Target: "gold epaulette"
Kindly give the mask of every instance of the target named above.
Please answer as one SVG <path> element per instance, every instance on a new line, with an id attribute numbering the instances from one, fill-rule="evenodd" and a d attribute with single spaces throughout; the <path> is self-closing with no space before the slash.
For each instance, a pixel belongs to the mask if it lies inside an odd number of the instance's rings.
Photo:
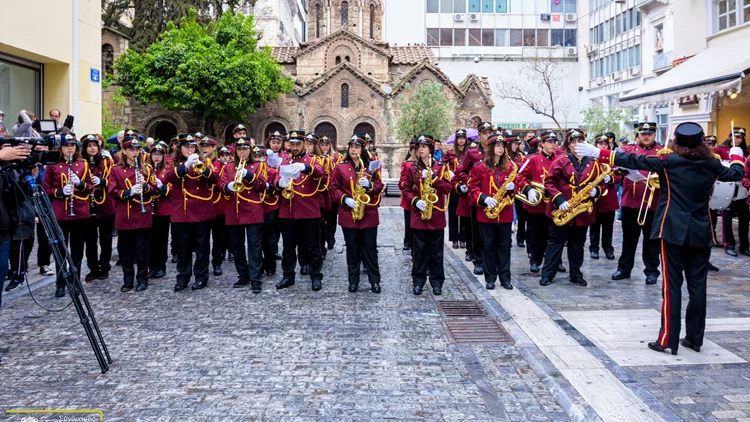
<path id="1" fill-rule="evenodd" d="M 660 150 L 659 150 L 656 155 L 659 156 L 665 155 L 666 154 L 670 154 L 674 151 L 668 148 L 664 148 Z"/>
<path id="2" fill-rule="evenodd" d="M 721 156 L 718 154 L 713 154 L 714 158 L 721 160 Z"/>

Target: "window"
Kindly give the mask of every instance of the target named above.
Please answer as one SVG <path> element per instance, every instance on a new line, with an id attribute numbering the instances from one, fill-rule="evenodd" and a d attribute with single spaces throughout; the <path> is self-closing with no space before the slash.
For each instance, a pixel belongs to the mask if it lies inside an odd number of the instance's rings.
<path id="1" fill-rule="evenodd" d="M 563 46 L 564 40 L 564 34 L 562 29 L 551 29 L 550 32 L 550 36 L 551 40 L 550 44 L 553 46 Z"/>
<path id="2" fill-rule="evenodd" d="M 742 23 L 746 23 L 750 22 L 750 0 L 744 0 L 742 12 Z"/>
<path id="3" fill-rule="evenodd" d="M 341 26 L 344 28 L 348 28 L 348 19 L 349 15 L 348 2 L 344 0 L 341 4 Z"/>
<path id="4" fill-rule="evenodd" d="M 453 12 L 456 13 L 466 13 L 466 0 L 455 0 L 454 3 L 454 7 Z"/>
<path id="5" fill-rule="evenodd" d="M 564 0 L 564 5 L 565 13 L 576 13 L 577 11 L 577 1 L 575 0 Z"/>
<path id="6" fill-rule="evenodd" d="M 573 47 L 577 46 L 577 30 L 575 29 L 565 29 L 564 32 L 565 46 L 568 47 Z"/>
<path id="7" fill-rule="evenodd" d="M 427 31 L 427 45 L 430 46 L 439 46 L 439 40 L 440 30 L 436 28 L 428 28 Z"/>
<path id="8" fill-rule="evenodd" d="M 731 27 L 736 26 L 736 12 L 737 0 L 720 0 L 717 2 L 718 10 L 718 31 L 720 31 Z"/>
<path id="9" fill-rule="evenodd" d="M 337 132 L 336 127 L 332 124 L 328 122 L 322 122 L 315 127 L 314 131 L 319 137 L 326 136 L 330 139 L 333 145 L 335 146 L 337 142 Z"/>
<path id="10" fill-rule="evenodd" d="M 623 69 L 622 56 L 622 51 L 616 53 L 616 60 L 617 61 L 616 66 L 616 71 L 620 71 Z"/>
<path id="11" fill-rule="evenodd" d="M 482 30 L 477 28 L 477 29 L 471 28 L 473 29 L 469 29 L 469 46 L 481 46 L 482 44 Z"/>
<path id="12" fill-rule="evenodd" d="M 627 69 L 630 68 L 629 51 L 631 49 L 627 49 L 622 51 L 623 69 Z"/>
<path id="13" fill-rule="evenodd" d="M 374 27 L 375 11 L 375 7 L 372 3 L 370 6 L 370 38 L 374 40 Z"/>
<path id="14" fill-rule="evenodd" d="M 624 32 L 623 20 L 623 16 L 622 14 L 618 14 L 616 17 L 616 33 L 619 34 L 620 34 Z"/>
<path id="15" fill-rule="evenodd" d="M 463 29 L 454 29 L 454 46 L 466 46 L 466 34 L 467 30 L 462 28 Z"/>
<path id="16" fill-rule="evenodd" d="M 640 26 L 641 24 L 641 13 L 636 10 L 638 9 L 634 8 L 636 19 L 636 26 Z"/>
<path id="17" fill-rule="evenodd" d="M 102 73 L 106 76 L 112 75 L 113 71 L 112 67 L 114 62 L 114 50 L 111 44 L 103 44 L 102 47 L 102 55 L 101 59 L 102 67 Z"/>
<path id="18" fill-rule="evenodd" d="M 539 46 L 545 47 L 549 46 L 549 30 L 547 29 L 537 29 L 537 38 L 536 36 L 537 46 Z"/>
<path id="19" fill-rule="evenodd" d="M 469 0 L 469 11 L 470 13 L 477 12 L 481 12 L 480 0 Z"/>
<path id="20" fill-rule="evenodd" d="M 507 39 L 508 35 L 508 30 L 506 29 L 496 29 L 495 32 L 495 46 L 508 46 L 508 41 Z"/>
<path id="21" fill-rule="evenodd" d="M 427 4 L 426 9 L 427 9 L 427 13 L 438 13 L 439 11 L 438 4 L 438 0 L 427 0 Z"/>
<path id="22" fill-rule="evenodd" d="M 532 47 L 536 46 L 536 34 L 534 29 L 524 29 L 523 32 L 523 46 L 527 46 Z"/>
<path id="23" fill-rule="evenodd" d="M 597 42 L 594 35 L 595 33 L 593 28 L 592 27 L 589 31 L 589 39 L 592 44 L 596 44 Z"/>
<path id="24" fill-rule="evenodd" d="M 453 30 L 450 28 L 441 28 L 440 31 L 440 46 L 453 46 Z"/>
<path id="25" fill-rule="evenodd" d="M 335 64 L 337 65 L 341 63 L 341 58 L 340 56 L 336 56 L 335 60 Z"/>
<path id="26" fill-rule="evenodd" d="M 669 117 L 669 107 L 657 109 L 656 119 L 657 127 L 657 134 L 656 141 L 662 145 L 664 145 L 667 136 Z"/>
<path id="27" fill-rule="evenodd" d="M 485 13 L 493 13 L 494 11 L 494 1 L 492 0 L 482 0 L 482 9 L 481 11 Z"/>
<path id="28" fill-rule="evenodd" d="M 349 88 L 348 84 L 342 84 L 341 89 L 341 108 L 345 109 L 349 107 Z"/>
<path id="29" fill-rule="evenodd" d="M 521 29 L 511 29 L 510 32 L 510 46 L 522 46 L 523 34 Z"/>
<path id="30" fill-rule="evenodd" d="M 494 36 L 495 30 L 491 29 L 483 29 L 481 30 L 482 38 L 482 46 L 494 46 Z"/>
<path id="31" fill-rule="evenodd" d="M 602 41 L 606 41 L 609 40 L 609 26 L 607 21 L 606 21 L 602 24 L 603 30 L 603 36 Z"/>
<path id="32" fill-rule="evenodd" d="M 443 13 L 452 13 L 453 7 L 453 0 L 440 0 L 440 12 Z"/>
<path id="33" fill-rule="evenodd" d="M 640 66 L 641 62 L 641 47 L 642 46 L 639 45 L 635 46 L 635 58 L 636 66 Z"/>
<path id="34" fill-rule="evenodd" d="M 315 10 L 316 30 L 316 38 L 320 38 L 320 33 L 321 33 L 320 29 L 321 13 L 321 8 L 320 4 L 315 5 Z"/>
<path id="35" fill-rule="evenodd" d="M 624 31 L 627 31 L 631 29 L 631 12 L 630 10 L 626 10 L 623 14 L 623 19 Z"/>
<path id="36" fill-rule="evenodd" d="M 495 11 L 497 13 L 506 13 L 508 12 L 507 7 L 507 0 L 496 0 L 496 4 Z"/>
<path id="37" fill-rule="evenodd" d="M 5 123 L 10 132 L 15 119 L 15 113 L 23 109 L 33 112 L 39 117 L 41 110 L 41 65 L 34 63 L 17 61 L 9 57 L 6 62 L 0 52 L 0 109 L 6 110 L 9 114 L 6 118 Z"/>
<path id="38" fill-rule="evenodd" d="M 350 57 L 348 56 L 345 57 L 346 62 L 350 62 Z"/>
<path id="39" fill-rule="evenodd" d="M 564 3 L 560 0 L 550 0 L 550 2 L 551 10 L 550 8 L 551 13 L 564 13 Z"/>
<path id="40" fill-rule="evenodd" d="M 615 26 L 615 18 L 608 20 L 609 26 L 609 39 L 614 39 L 616 35 Z"/>

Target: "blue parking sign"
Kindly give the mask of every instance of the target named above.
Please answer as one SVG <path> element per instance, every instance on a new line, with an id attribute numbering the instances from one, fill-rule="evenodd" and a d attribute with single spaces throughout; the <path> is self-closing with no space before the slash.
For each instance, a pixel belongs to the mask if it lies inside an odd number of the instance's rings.
<path id="1" fill-rule="evenodd" d="M 100 70 L 93 68 L 91 68 L 90 71 L 90 78 L 91 82 L 96 82 L 96 83 L 100 82 Z"/>

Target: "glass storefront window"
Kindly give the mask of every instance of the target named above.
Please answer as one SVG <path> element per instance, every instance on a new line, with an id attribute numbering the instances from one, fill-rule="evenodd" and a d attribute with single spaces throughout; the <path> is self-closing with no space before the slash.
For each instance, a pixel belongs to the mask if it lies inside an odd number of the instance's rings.
<path id="1" fill-rule="evenodd" d="M 0 108 L 5 114 L 5 122 L 9 129 L 15 124 L 18 112 L 23 109 L 30 111 L 39 116 L 41 112 L 41 65 L 21 61 L 0 54 Z"/>

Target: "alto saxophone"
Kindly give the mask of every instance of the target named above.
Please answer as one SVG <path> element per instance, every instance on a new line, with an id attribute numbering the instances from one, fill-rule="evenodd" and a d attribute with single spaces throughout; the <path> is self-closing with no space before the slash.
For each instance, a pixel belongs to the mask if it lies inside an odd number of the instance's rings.
<path id="1" fill-rule="evenodd" d="M 514 203 L 514 196 L 507 194 L 508 190 L 505 188 L 508 184 L 513 183 L 517 176 L 517 169 L 515 165 L 512 171 L 506 180 L 507 183 L 502 187 L 500 187 L 493 197 L 497 202 L 497 204 L 494 208 L 485 207 L 485 213 L 487 218 L 492 220 L 497 219 L 502 211 L 505 207 Z"/>
<path id="2" fill-rule="evenodd" d="M 420 199 L 426 202 L 426 208 L 421 213 L 421 220 L 430 220 L 432 217 L 432 213 L 434 205 L 438 200 L 436 189 L 432 186 L 434 182 L 432 170 L 432 161 L 430 161 L 430 165 L 428 168 L 428 175 L 423 179 L 421 190 L 422 195 Z"/>
<path id="3" fill-rule="evenodd" d="M 611 167 L 606 164 L 600 164 L 601 172 L 599 176 L 580 190 L 577 194 L 568 201 L 570 207 L 566 210 L 557 209 L 552 212 L 553 218 L 553 222 L 558 226 L 564 226 L 577 216 L 585 212 L 592 214 L 594 202 L 591 199 L 590 192 L 600 184 L 606 177 L 611 175 L 612 171 Z"/>
<path id="4" fill-rule="evenodd" d="M 370 203 L 370 196 L 366 193 L 365 188 L 359 185 L 359 181 L 364 177 L 364 164 L 361 163 L 362 168 L 360 169 L 354 191 L 354 198 L 353 198 L 356 202 L 356 206 L 351 210 L 352 216 L 353 221 L 360 221 L 364 216 L 365 209 L 366 205 Z"/>

